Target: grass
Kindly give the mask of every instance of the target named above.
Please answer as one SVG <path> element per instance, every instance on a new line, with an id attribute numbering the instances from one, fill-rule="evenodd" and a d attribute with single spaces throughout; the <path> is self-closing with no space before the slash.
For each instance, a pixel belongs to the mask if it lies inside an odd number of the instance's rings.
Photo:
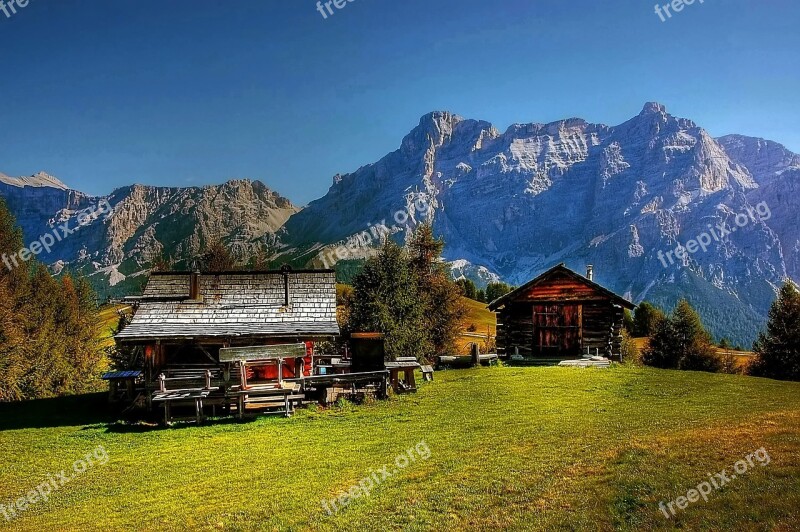
<path id="1" fill-rule="evenodd" d="M 496 333 L 496 314 L 488 310 L 486 304 L 466 298 L 462 298 L 469 312 L 464 320 L 464 329 L 473 324 L 476 333 L 485 335 L 488 328 L 494 336 Z"/>
<path id="2" fill-rule="evenodd" d="M 457 354 L 464 355 L 469 355 L 470 351 L 470 344 L 476 342 L 484 349 L 487 332 L 493 337 L 496 336 L 496 315 L 486 308 L 486 304 L 466 298 L 461 298 L 467 309 L 467 314 L 462 323 L 462 330 L 466 333 L 456 340 L 456 346 Z M 477 335 L 483 336 L 481 338 L 475 337 Z"/>
<path id="3" fill-rule="evenodd" d="M 618 366 L 610 370 L 583 370 L 568 368 L 492 368 L 440 372 L 417 393 L 367 405 L 305 410 L 290 419 L 262 418 L 246 423 L 226 422 L 164 430 L 104 423 L 101 395 L 0 406 L 0 443 L 6 453 L 0 469 L 0 503 L 8 503 L 101 444 L 111 460 L 93 468 L 7 524 L 13 530 L 176 530 L 301 530 L 398 529 L 655 530 L 679 528 L 698 530 L 791 530 L 800 519 L 800 385 L 738 376 L 676 372 Z M 771 464 L 756 468 L 667 521 L 657 508 L 658 501 L 670 501 L 762 446 L 771 454 Z M 369 497 L 358 499 L 335 515 L 327 515 L 320 502 L 334 497 L 423 440 L 432 454 L 381 483 Z"/>
<path id="4" fill-rule="evenodd" d="M 103 347 L 111 347 L 114 343 L 113 336 L 116 332 L 119 322 L 119 311 L 125 309 L 129 309 L 130 305 L 108 305 L 102 307 L 98 313 L 98 334 Z"/>

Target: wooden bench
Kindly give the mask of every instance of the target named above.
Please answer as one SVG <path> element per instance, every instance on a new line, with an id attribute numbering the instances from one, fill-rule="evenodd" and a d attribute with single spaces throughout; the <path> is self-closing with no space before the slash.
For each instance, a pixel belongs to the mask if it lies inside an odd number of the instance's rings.
<path id="1" fill-rule="evenodd" d="M 237 405 L 237 417 L 242 420 L 247 404 L 268 409 L 273 413 L 278 413 L 288 417 L 294 412 L 294 407 L 305 399 L 305 395 L 301 393 L 299 383 L 285 383 L 281 386 L 268 385 L 264 386 L 256 385 L 244 389 L 230 390 L 229 395 L 235 397 Z"/>
<path id="2" fill-rule="evenodd" d="M 428 381 L 429 382 L 434 380 L 434 370 L 432 366 L 430 365 L 422 365 L 421 368 L 423 379 L 424 381 Z"/>
<path id="3" fill-rule="evenodd" d="M 395 393 L 416 392 L 415 371 L 421 367 L 415 357 L 398 357 L 394 362 L 385 362 L 385 367 L 390 371 L 390 382 Z M 399 379 L 401 371 L 403 374 L 403 380 Z"/>
<path id="4" fill-rule="evenodd" d="M 213 373 L 211 369 L 174 368 L 163 371 L 158 377 L 158 389 L 153 392 L 151 399 L 152 403 L 164 403 L 164 419 L 165 425 L 169 425 L 176 420 L 194 420 L 198 423 L 202 422 L 205 417 L 203 411 L 203 403 L 214 391 L 212 382 Z M 181 404 L 194 404 L 195 410 L 195 417 L 172 418 L 172 407 Z"/>

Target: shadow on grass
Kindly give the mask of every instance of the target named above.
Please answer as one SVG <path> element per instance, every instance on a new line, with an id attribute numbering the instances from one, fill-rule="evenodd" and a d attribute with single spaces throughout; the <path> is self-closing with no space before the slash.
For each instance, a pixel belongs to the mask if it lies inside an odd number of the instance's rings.
<path id="1" fill-rule="evenodd" d="M 107 432 L 118 433 L 138 433 L 168 429 L 158 422 L 159 416 L 157 411 L 149 415 L 143 412 L 138 413 L 143 419 L 124 419 L 119 408 L 109 405 L 106 392 L 82 395 L 7 403 L 0 403 L 0 431 L 37 428 L 82 427 L 87 430 L 105 428 Z M 246 424 L 255 420 L 256 416 L 246 416 L 242 421 L 232 417 L 211 418 L 203 422 L 200 426 Z M 171 425 L 169 429 L 178 429 L 196 427 L 197 423 L 181 422 Z"/>
<path id="2" fill-rule="evenodd" d="M 162 422 L 144 421 L 118 421 L 106 424 L 106 432 L 113 433 L 143 433 L 162 430 L 169 430 L 184 429 L 188 428 L 224 425 L 241 425 L 253 422 L 257 419 L 255 416 L 247 416 L 242 420 L 232 417 L 227 417 L 207 419 L 199 425 L 194 422 L 177 422 L 167 427 Z"/>
<path id="3" fill-rule="evenodd" d="M 106 393 L 95 393 L 75 396 L 7 403 L 0 403 L 0 431 L 33 428 L 45 428 L 94 425 L 115 422 L 116 412 L 109 407 Z"/>

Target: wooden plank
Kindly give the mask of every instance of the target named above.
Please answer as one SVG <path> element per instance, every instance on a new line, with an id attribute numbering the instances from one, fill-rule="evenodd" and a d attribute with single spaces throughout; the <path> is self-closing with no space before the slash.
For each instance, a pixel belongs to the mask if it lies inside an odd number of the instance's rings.
<path id="1" fill-rule="evenodd" d="M 221 348 L 219 351 L 220 362 L 252 361 L 259 360 L 278 360 L 288 358 L 304 358 L 306 355 L 306 346 L 302 343 L 290 344 L 244 347 L 230 348 Z"/>

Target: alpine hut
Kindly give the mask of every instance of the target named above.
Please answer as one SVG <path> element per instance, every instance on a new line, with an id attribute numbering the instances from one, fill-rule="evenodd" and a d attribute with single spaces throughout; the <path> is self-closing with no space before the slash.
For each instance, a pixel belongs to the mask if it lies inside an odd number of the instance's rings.
<path id="1" fill-rule="evenodd" d="M 592 265 L 588 267 L 586 276 L 580 275 L 561 264 L 554 267 L 532 280 L 489 304 L 489 309 L 497 314 L 497 350 L 500 358 L 511 358 L 545 362 L 598 354 L 609 358 L 620 357 L 624 310 L 636 308 L 633 303 L 594 282 Z"/>

